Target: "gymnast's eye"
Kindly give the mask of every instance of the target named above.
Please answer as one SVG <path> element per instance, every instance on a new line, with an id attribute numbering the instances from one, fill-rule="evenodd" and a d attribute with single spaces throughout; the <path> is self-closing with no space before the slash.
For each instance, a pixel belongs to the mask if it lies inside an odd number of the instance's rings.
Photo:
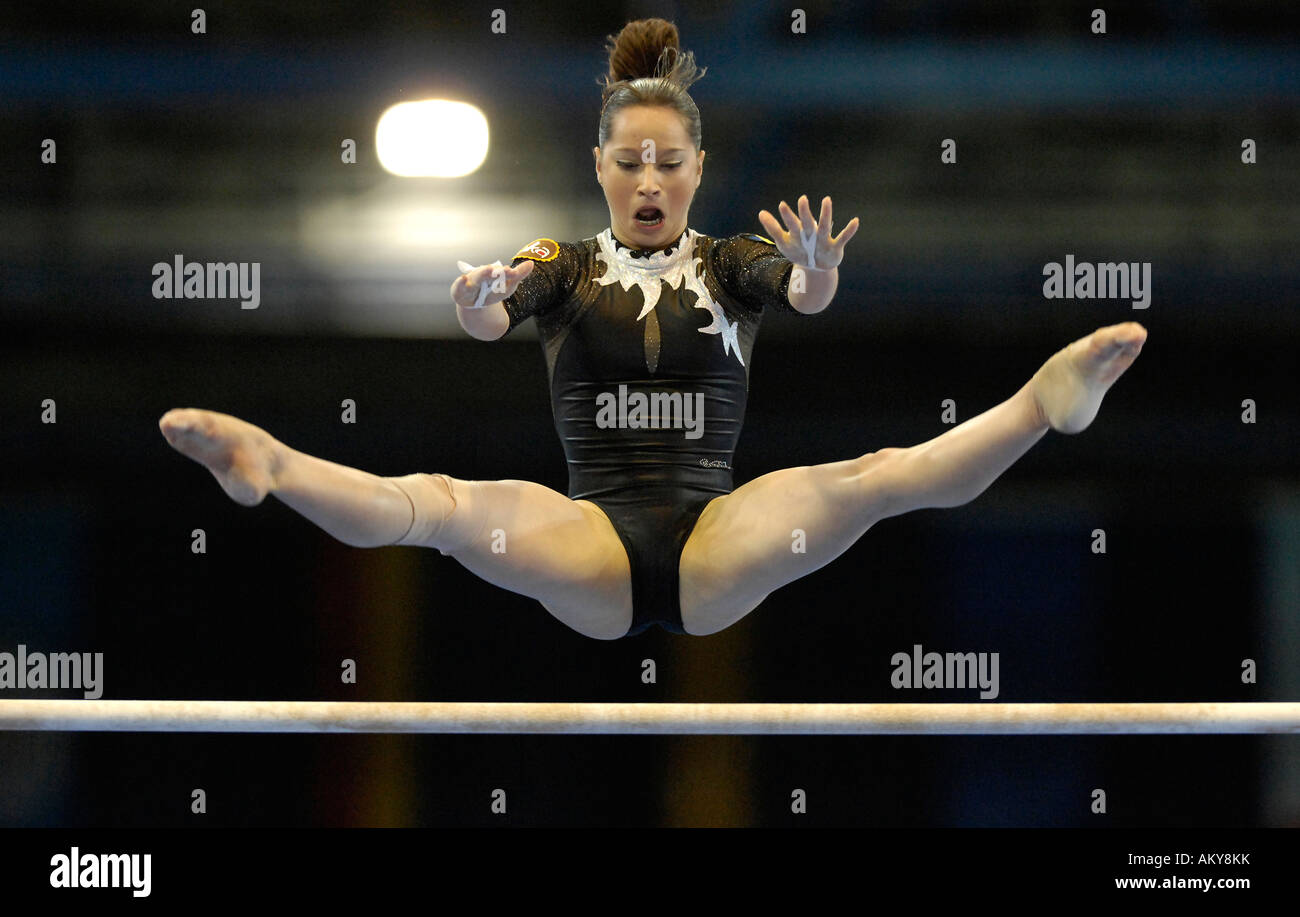
<path id="1" fill-rule="evenodd" d="M 620 160 L 616 162 L 620 167 L 626 170 L 636 168 L 638 163 Z M 678 160 L 677 162 L 665 163 L 660 164 L 661 168 L 670 169 L 677 169 L 682 163 Z"/>

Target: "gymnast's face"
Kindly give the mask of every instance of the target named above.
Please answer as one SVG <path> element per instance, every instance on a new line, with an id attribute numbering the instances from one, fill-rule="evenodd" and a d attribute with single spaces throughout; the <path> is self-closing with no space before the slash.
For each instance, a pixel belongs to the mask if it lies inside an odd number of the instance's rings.
<path id="1" fill-rule="evenodd" d="M 606 146 L 593 148 L 598 182 L 602 185 L 609 208 L 612 233 L 626 245 L 642 248 L 660 248 L 670 243 L 686 229 L 690 205 L 701 180 L 705 153 L 694 149 L 682 117 L 669 107 L 641 105 L 625 108 L 614 116 Z M 647 215 L 656 222 L 645 221 Z"/>

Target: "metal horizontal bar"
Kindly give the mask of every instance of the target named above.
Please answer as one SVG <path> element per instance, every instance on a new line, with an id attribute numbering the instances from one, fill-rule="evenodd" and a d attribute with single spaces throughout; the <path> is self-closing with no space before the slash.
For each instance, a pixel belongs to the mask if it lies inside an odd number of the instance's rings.
<path id="1" fill-rule="evenodd" d="M 66 700 L 0 700 L 0 731 L 238 732 L 247 733 L 725 734 L 809 735 L 814 734 L 1159 734 L 1300 733 L 1300 703 L 900 703 L 896 704 L 694 703 L 311 702 L 293 701 Z"/>

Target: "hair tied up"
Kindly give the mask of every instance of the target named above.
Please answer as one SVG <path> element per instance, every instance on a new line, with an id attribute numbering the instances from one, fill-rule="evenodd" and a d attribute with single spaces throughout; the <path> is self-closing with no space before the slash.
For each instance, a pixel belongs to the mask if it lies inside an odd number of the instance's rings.
<path id="1" fill-rule="evenodd" d="M 609 58 L 608 73 L 596 81 L 602 85 L 602 112 L 598 143 L 604 147 L 612 117 L 619 109 L 632 105 L 659 105 L 674 108 L 684 117 L 697 149 L 701 141 L 698 110 L 687 91 L 708 69 L 697 67 L 692 51 L 681 51 L 678 29 L 674 23 L 658 18 L 629 21 L 616 36 L 607 36 L 606 47 Z"/>

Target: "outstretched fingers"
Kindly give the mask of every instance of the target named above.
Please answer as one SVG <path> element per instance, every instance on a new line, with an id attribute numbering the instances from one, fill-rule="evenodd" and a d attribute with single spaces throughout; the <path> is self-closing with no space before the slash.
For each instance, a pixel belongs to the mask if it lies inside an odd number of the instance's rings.
<path id="1" fill-rule="evenodd" d="M 774 242 L 778 243 L 778 248 L 784 251 L 790 242 L 790 234 L 784 230 L 773 215 L 768 210 L 761 210 L 758 215 L 760 222 Z"/>
<path id="2" fill-rule="evenodd" d="M 789 229 L 792 234 L 803 232 L 799 217 L 786 201 L 782 200 L 779 205 L 779 210 Z"/>
<path id="3" fill-rule="evenodd" d="M 830 232 L 833 221 L 832 212 L 832 204 L 829 196 L 824 196 L 823 199 L 818 224 L 821 236 L 829 242 L 830 240 Z"/>
<path id="4" fill-rule="evenodd" d="M 822 203 L 820 217 L 818 222 L 819 236 L 828 246 L 841 254 L 846 243 L 853 238 L 860 224 L 859 218 L 853 217 L 837 237 L 831 238 L 831 232 L 833 225 L 833 202 L 829 196 L 824 196 Z"/>
<path id="5" fill-rule="evenodd" d="M 813 217 L 809 200 L 806 194 L 800 196 L 798 202 L 801 227 L 801 232 L 808 233 L 816 231 L 818 235 L 823 235 L 822 231 L 823 227 L 819 227 L 817 220 Z M 825 208 L 823 203 L 823 217 L 825 212 Z"/>
<path id="6" fill-rule="evenodd" d="M 856 233 L 860 225 L 859 218 L 854 217 L 836 237 L 830 240 L 830 244 L 838 250 L 842 252 L 844 247 L 853 237 Z"/>
<path id="7" fill-rule="evenodd" d="M 535 266 L 533 260 L 524 260 L 521 264 L 513 268 L 497 262 L 476 267 L 464 261 L 456 262 L 461 273 L 453 282 L 451 292 L 453 300 L 467 308 L 481 308 L 486 305 L 489 296 L 494 296 L 493 303 L 509 297 L 520 282 L 531 274 Z M 473 303 L 466 303 L 472 297 L 477 297 Z"/>
<path id="8" fill-rule="evenodd" d="M 807 194 L 797 199 L 798 213 L 785 201 L 781 201 L 778 210 L 786 225 L 782 227 L 771 213 L 763 209 L 758 215 L 760 222 L 776 244 L 782 254 L 799 264 L 806 264 L 823 270 L 837 266 L 842 260 L 845 245 L 854 237 L 860 225 L 859 218 L 853 218 L 838 235 L 832 238 L 833 218 L 833 201 L 828 195 L 822 198 L 819 217 L 814 218 Z"/>

